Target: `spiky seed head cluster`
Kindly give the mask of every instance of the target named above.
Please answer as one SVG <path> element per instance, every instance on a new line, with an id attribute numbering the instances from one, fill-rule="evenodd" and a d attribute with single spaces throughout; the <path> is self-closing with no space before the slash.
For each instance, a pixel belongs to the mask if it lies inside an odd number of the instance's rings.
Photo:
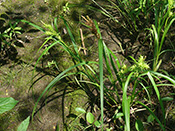
<path id="1" fill-rule="evenodd" d="M 136 63 L 132 66 L 131 65 L 131 69 L 135 70 L 137 68 L 141 70 L 145 70 L 149 69 L 149 65 L 145 62 L 146 57 L 140 56 L 138 62 L 134 62 Z"/>
<path id="2" fill-rule="evenodd" d="M 138 74 L 144 71 L 149 69 L 150 67 L 149 66 L 145 61 L 146 57 L 140 56 L 138 59 L 138 61 L 133 58 L 135 63 L 133 63 L 135 64 L 129 67 L 126 67 L 128 66 L 124 64 L 121 68 L 120 73 L 120 74 L 124 74 L 130 72 L 136 72 L 134 73 L 136 77 L 137 76 L 140 75 Z"/>

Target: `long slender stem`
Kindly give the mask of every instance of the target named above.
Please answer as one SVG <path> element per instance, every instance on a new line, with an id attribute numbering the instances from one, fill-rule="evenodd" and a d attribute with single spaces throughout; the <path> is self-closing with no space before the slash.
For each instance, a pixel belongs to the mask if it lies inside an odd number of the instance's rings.
<path id="1" fill-rule="evenodd" d="M 103 49 L 102 40 L 100 39 L 98 40 L 99 50 L 99 60 L 100 74 L 100 96 L 101 110 L 101 115 L 102 127 L 102 131 L 103 131 L 103 110 L 104 104 L 103 93 L 104 95 L 103 86 Z"/>
<path id="2" fill-rule="evenodd" d="M 99 36 L 97 39 L 98 39 L 98 43 L 99 57 L 99 66 L 100 70 L 99 68 L 100 72 L 100 96 L 101 110 L 101 117 L 102 127 L 102 131 L 103 131 L 103 115 L 104 109 L 103 111 L 104 103 L 104 97 L 102 96 L 104 96 L 103 81 L 103 42 L 99 27 L 98 26 L 97 22 L 94 20 L 94 22 L 97 32 Z"/>

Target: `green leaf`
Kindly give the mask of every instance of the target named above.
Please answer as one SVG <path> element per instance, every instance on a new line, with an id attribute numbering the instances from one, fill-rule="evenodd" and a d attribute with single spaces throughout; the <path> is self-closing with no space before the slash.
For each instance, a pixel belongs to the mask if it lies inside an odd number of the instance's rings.
<path id="1" fill-rule="evenodd" d="M 142 121 L 138 119 L 137 121 L 136 119 L 135 126 L 136 130 L 137 128 L 137 131 L 143 131 L 144 127 Z"/>
<path id="2" fill-rule="evenodd" d="M 106 127 L 106 131 L 111 131 L 113 129 L 109 128 L 111 129 L 107 128 Z"/>
<path id="3" fill-rule="evenodd" d="M 120 117 L 124 116 L 124 114 L 120 112 L 116 114 L 115 114 L 113 118 L 116 119 L 120 118 Z"/>
<path id="4" fill-rule="evenodd" d="M 16 34 L 23 34 L 19 31 L 15 31 Z"/>
<path id="5" fill-rule="evenodd" d="M 120 118 L 120 117 L 124 116 L 124 114 L 120 112 L 116 114 L 116 118 Z"/>
<path id="6" fill-rule="evenodd" d="M 166 97 L 162 98 L 162 101 L 172 101 L 174 99 L 171 97 Z"/>
<path id="7" fill-rule="evenodd" d="M 102 124 L 102 122 L 100 121 L 95 121 L 94 124 L 98 129 Z"/>
<path id="8" fill-rule="evenodd" d="M 55 131 L 60 131 L 59 124 L 57 124 L 56 129 Z"/>
<path id="9" fill-rule="evenodd" d="M 149 71 L 147 74 L 153 86 L 155 91 L 160 104 L 160 105 L 164 119 L 163 123 L 165 124 L 165 111 L 162 100 L 160 96 L 160 93 L 158 88 L 153 78 L 151 73 Z M 153 74 L 153 76 L 154 76 L 154 75 Z"/>
<path id="10" fill-rule="evenodd" d="M 28 127 L 30 119 L 30 116 L 28 116 L 19 126 L 17 130 L 18 131 L 26 131 Z"/>
<path id="11" fill-rule="evenodd" d="M 8 33 L 11 29 L 12 28 L 8 28 L 8 29 L 4 31 L 4 33 Z"/>
<path id="12" fill-rule="evenodd" d="M 101 115 L 102 127 L 102 131 L 103 131 L 103 119 L 104 109 L 103 111 L 104 105 L 104 91 L 103 87 L 104 89 L 103 84 L 104 84 L 103 81 L 103 49 L 104 49 L 103 45 L 103 41 L 102 36 L 100 32 L 100 29 L 99 29 L 97 21 L 94 20 L 94 24 L 96 28 L 97 32 L 99 36 L 99 39 L 97 36 L 98 42 L 98 48 L 99 54 L 98 52 L 99 56 L 99 67 L 100 75 L 99 73 L 100 77 L 99 76 L 100 80 L 99 78 L 100 82 L 100 101 Z"/>
<path id="13" fill-rule="evenodd" d="M 87 121 L 91 124 L 93 123 L 95 119 L 94 115 L 90 112 L 88 112 L 86 116 Z"/>
<path id="14" fill-rule="evenodd" d="M 28 24 L 36 28 L 41 31 L 45 32 L 45 30 L 39 26 L 34 24 L 30 22 L 25 20 L 22 20 L 20 21 Z"/>
<path id="15" fill-rule="evenodd" d="M 123 113 L 125 117 L 125 125 L 126 123 L 125 129 L 128 131 L 130 131 L 130 100 L 127 96 L 127 89 L 129 86 L 128 87 L 131 78 L 134 73 L 135 72 L 131 72 L 127 78 L 127 79 L 123 86 L 123 94 L 122 107 Z"/>
<path id="16" fill-rule="evenodd" d="M 166 97 L 162 98 L 162 101 L 172 101 L 174 99 L 171 97 Z"/>
<path id="17" fill-rule="evenodd" d="M 14 30 L 22 30 L 22 28 L 20 27 L 15 27 Z"/>
<path id="18" fill-rule="evenodd" d="M 154 117 L 153 115 L 149 115 L 147 119 L 148 124 L 149 123 L 153 122 L 155 118 Z"/>
<path id="19" fill-rule="evenodd" d="M 80 113 L 86 113 L 86 112 L 83 108 L 77 107 L 75 110 Z"/>
<path id="20" fill-rule="evenodd" d="M 15 100 L 11 97 L 6 97 L 8 98 L 0 98 L 0 114 L 1 114 L 12 109 L 12 108 L 19 102 Z"/>

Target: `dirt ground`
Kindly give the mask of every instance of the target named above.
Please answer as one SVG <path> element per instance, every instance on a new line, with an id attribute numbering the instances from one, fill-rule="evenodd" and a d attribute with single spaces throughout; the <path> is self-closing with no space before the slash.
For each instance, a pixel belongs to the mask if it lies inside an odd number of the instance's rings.
<path id="1" fill-rule="evenodd" d="M 15 106 L 15 108 L 8 112 L 1 115 L 0 118 L 0 131 L 8 131 L 16 130 L 18 125 L 31 114 L 36 101 L 39 97 L 41 93 L 44 89 L 53 79 L 54 75 L 48 71 L 42 70 L 42 64 L 39 64 L 35 72 L 33 72 L 35 63 L 39 55 L 35 55 L 37 51 L 43 42 L 41 32 L 30 32 L 30 27 L 26 27 L 25 32 L 18 36 L 21 41 L 22 47 L 17 47 L 17 55 L 14 59 L 10 60 L 2 61 L 0 69 L 0 97 L 12 97 L 20 102 Z M 54 130 L 58 124 L 62 131 L 64 123 L 68 123 L 71 121 L 66 117 L 71 113 L 75 113 L 74 109 L 77 107 L 85 107 L 85 103 L 87 100 L 85 93 L 79 90 L 72 92 L 74 90 L 69 87 L 67 87 L 66 83 L 62 82 L 54 87 L 54 90 L 50 92 L 46 100 L 46 96 L 42 99 L 38 105 L 38 113 L 35 115 L 34 120 L 30 125 L 28 130 L 45 131 L 50 131 Z M 11 19 L 22 18 L 34 22 L 41 26 L 41 20 L 45 22 L 51 22 L 52 17 L 57 9 L 60 9 L 56 6 L 61 6 L 63 1 L 55 1 L 55 3 L 50 2 L 49 6 L 53 6 L 52 10 L 48 7 L 48 3 L 43 0 L 33 1 L 29 0 L 25 1 L 17 0 L 12 0 L 11 2 L 7 2 L 0 5 L 0 13 L 2 14 L 7 13 Z"/>

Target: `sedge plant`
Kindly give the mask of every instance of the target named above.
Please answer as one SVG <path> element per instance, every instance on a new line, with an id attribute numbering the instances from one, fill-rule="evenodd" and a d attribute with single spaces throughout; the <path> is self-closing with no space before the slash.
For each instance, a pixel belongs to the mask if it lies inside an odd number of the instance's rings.
<path id="1" fill-rule="evenodd" d="M 104 123 L 107 123 L 104 119 L 105 115 L 107 111 L 103 109 L 112 109 L 112 116 L 112 122 L 116 124 L 116 121 L 119 121 L 120 130 L 121 129 L 129 131 L 133 128 L 130 124 L 131 114 L 138 114 L 136 113 L 143 110 L 137 105 L 142 105 L 153 116 L 156 121 L 160 126 L 162 130 L 165 130 L 166 123 L 165 116 L 165 110 L 159 89 L 162 86 L 175 86 L 175 80 L 166 75 L 156 72 L 150 70 L 149 65 L 145 61 L 145 57 L 140 56 L 138 60 L 132 59 L 134 64 L 128 68 L 127 65 L 122 65 L 119 60 L 116 56 L 106 45 L 102 38 L 99 27 L 96 21 L 89 20 L 87 24 L 90 29 L 94 34 L 98 42 L 98 46 L 99 62 L 91 61 L 85 61 L 79 53 L 78 49 L 78 45 L 74 38 L 67 21 L 62 16 L 60 17 L 64 23 L 71 40 L 72 44 L 67 43 L 63 41 L 57 27 L 57 18 L 55 18 L 53 26 L 48 24 L 43 23 L 45 29 L 34 24 L 30 22 L 23 20 L 21 21 L 31 25 L 44 32 L 47 37 L 46 40 L 40 48 L 39 50 L 49 41 L 47 40 L 52 40 L 53 42 L 49 47 L 44 50 L 38 59 L 35 66 L 36 66 L 45 53 L 54 46 L 58 44 L 62 47 L 64 51 L 68 53 L 71 57 L 74 64 L 68 68 L 63 71 L 55 77 L 43 91 L 40 96 L 37 100 L 34 107 L 32 115 L 32 118 L 37 110 L 37 106 L 42 97 L 50 91 L 54 86 L 58 82 L 62 79 L 68 77 L 74 76 L 77 78 L 75 82 L 80 88 L 86 92 L 89 97 L 93 94 L 92 90 L 87 86 L 90 84 L 94 86 L 97 92 L 99 98 L 100 104 L 100 121 L 98 127 L 96 126 L 93 128 L 99 128 L 103 130 L 107 129 Z M 155 91 L 162 113 L 162 117 L 160 118 L 154 113 L 152 104 L 151 103 L 151 96 L 153 91 Z M 143 103 L 143 98 L 138 96 L 139 93 L 144 91 L 146 92 L 147 104 Z M 144 125 L 140 120 L 136 120 L 136 129 L 139 130 L 144 128 L 137 125 Z M 172 84 L 156 84 L 157 81 L 161 81 L 165 79 Z M 92 65 L 99 65 L 99 74 L 94 70 Z M 119 128 L 117 124 L 117 126 L 107 128 L 113 129 Z M 131 110 L 134 105 L 137 109 L 133 111 Z M 77 77 L 77 74 L 81 76 L 82 77 Z M 93 125 L 92 121 L 88 120 Z M 105 85 L 107 81 L 109 84 Z"/>
<path id="2" fill-rule="evenodd" d="M 161 60 L 160 57 L 164 52 L 171 51 L 175 51 L 173 50 L 162 50 L 164 43 L 165 45 L 165 40 L 169 30 L 171 26 L 175 20 L 175 15 L 173 10 L 174 6 L 174 1 L 172 0 L 166 0 L 164 1 L 159 1 L 159 2 L 155 4 L 154 8 L 155 22 L 152 26 L 153 27 L 148 29 L 150 30 L 152 36 L 153 48 L 153 68 L 152 66 L 153 71 L 157 71 L 159 68 L 162 62 L 162 58 Z"/>

